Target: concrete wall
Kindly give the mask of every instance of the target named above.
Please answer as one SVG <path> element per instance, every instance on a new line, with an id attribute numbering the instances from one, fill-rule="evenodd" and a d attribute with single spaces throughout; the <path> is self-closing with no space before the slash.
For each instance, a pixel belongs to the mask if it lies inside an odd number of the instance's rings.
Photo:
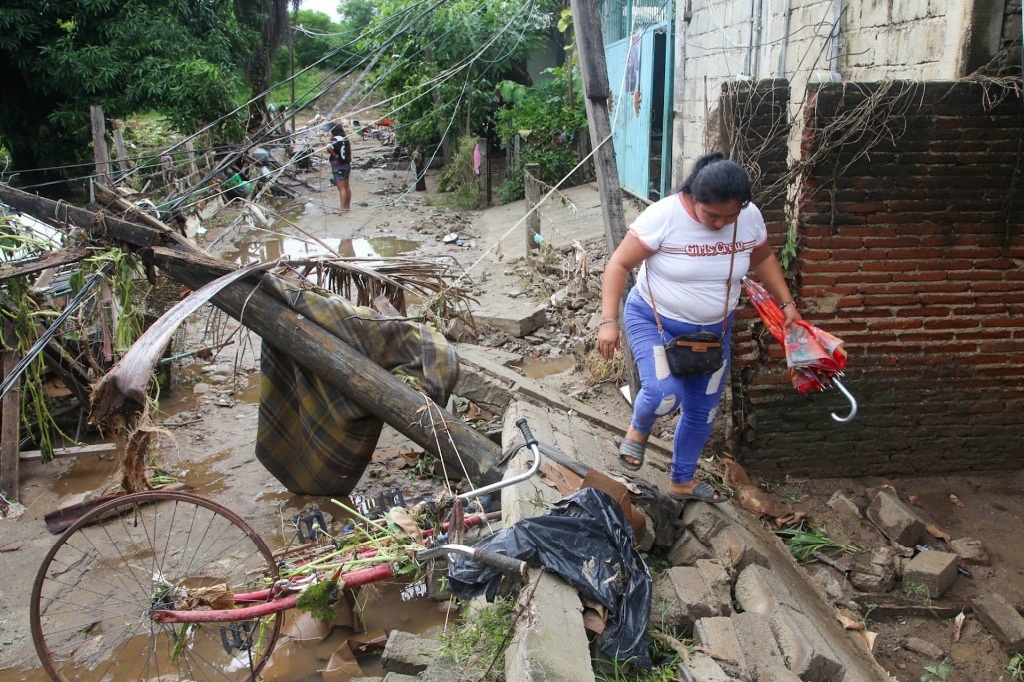
<path id="1" fill-rule="evenodd" d="M 792 94 L 791 113 L 798 122 L 807 85 L 833 79 L 861 82 L 887 79 L 954 80 L 978 68 L 1009 43 L 1020 38 L 1020 0 L 681 0 L 677 3 L 675 65 L 674 178 L 682 178 L 693 159 L 718 144 L 713 113 L 722 83 L 746 79 L 789 78 Z M 791 142 L 791 157 L 798 152 L 799 126 Z M 839 41 L 830 39 L 839 10 Z"/>
<path id="2" fill-rule="evenodd" d="M 734 340 L 733 411 L 741 456 L 751 468 L 778 468 L 792 474 L 842 475 L 934 473 L 953 470 L 1018 468 L 1024 464 L 1024 303 L 1024 159 L 1021 152 L 1024 103 L 1018 93 L 970 83 L 894 82 L 877 84 L 829 85 L 814 89 L 804 124 L 802 155 L 817 162 L 805 168 L 798 213 L 799 257 L 795 271 L 801 309 L 811 322 L 845 339 L 849 357 L 846 384 L 862 403 L 858 417 L 847 425 L 831 420 L 829 411 L 846 412 L 845 401 L 833 390 L 804 397 L 791 388 L 778 345 L 761 331 L 751 310 L 737 324 Z M 782 243 L 786 226 L 770 223 L 773 243 Z"/>

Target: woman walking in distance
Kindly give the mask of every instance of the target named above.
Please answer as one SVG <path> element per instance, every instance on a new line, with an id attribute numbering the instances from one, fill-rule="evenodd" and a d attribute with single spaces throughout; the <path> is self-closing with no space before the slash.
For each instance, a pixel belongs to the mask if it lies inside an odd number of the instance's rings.
<path id="1" fill-rule="evenodd" d="M 630 427 L 619 449 L 620 463 L 632 471 L 642 467 L 647 441 L 655 420 L 681 406 L 682 411 L 675 428 L 669 497 L 718 503 L 729 499 L 708 484 L 695 482 L 696 463 L 710 435 L 728 371 L 732 317 L 739 298 L 742 276 L 751 268 L 785 312 L 786 325 L 801 319 L 776 258 L 767 241 L 767 229 L 758 208 L 752 204 L 750 178 L 742 167 L 716 152 L 699 157 L 679 190 L 645 209 L 630 228 L 605 267 L 602 294 L 602 314 L 596 346 L 603 357 L 609 361 L 620 344 L 618 309 L 628 273 L 639 266 L 636 282 L 625 303 L 623 324 L 642 384 L 635 399 Z M 676 376 L 669 371 L 664 344 L 675 336 L 702 331 L 722 335 L 724 364 L 711 374 Z"/>
<path id="2" fill-rule="evenodd" d="M 331 130 L 331 141 L 328 151 L 332 176 L 332 181 L 338 189 L 340 201 L 339 213 L 349 212 L 351 203 L 351 190 L 349 182 L 351 171 L 351 146 L 346 134 L 344 127 L 341 123 L 336 123 Z"/>

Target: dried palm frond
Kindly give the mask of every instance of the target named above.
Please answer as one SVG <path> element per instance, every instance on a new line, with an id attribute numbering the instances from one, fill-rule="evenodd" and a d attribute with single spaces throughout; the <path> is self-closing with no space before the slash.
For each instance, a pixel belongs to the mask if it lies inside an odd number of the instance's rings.
<path id="1" fill-rule="evenodd" d="M 412 258 L 333 258 L 308 260 L 288 263 L 302 278 L 318 287 L 342 296 L 358 306 L 369 306 L 382 295 L 403 315 L 408 315 L 408 295 L 424 303 L 423 318 L 430 321 L 442 321 L 458 318 L 469 321 L 469 303 L 475 300 L 466 289 L 458 286 L 459 276 L 450 263 L 427 262 Z"/>

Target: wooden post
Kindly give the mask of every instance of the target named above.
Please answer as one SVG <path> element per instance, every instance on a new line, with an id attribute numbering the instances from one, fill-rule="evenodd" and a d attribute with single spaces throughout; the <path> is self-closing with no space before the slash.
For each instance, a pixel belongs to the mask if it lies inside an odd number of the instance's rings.
<path id="1" fill-rule="evenodd" d="M 421 147 L 416 147 L 411 154 L 411 168 L 415 181 L 415 191 L 426 191 L 427 187 L 425 178 L 426 172 L 424 165 L 423 153 Z"/>
<path id="2" fill-rule="evenodd" d="M 187 152 L 188 159 L 190 170 L 190 174 L 197 175 L 199 174 L 195 156 L 194 146 L 192 138 L 188 138 L 184 143 L 184 146 Z"/>
<path id="3" fill-rule="evenodd" d="M 115 149 L 117 156 L 117 169 L 123 172 L 131 169 L 131 164 L 128 158 L 122 132 L 120 128 L 116 127 L 113 130 L 113 136 Z"/>
<path id="4" fill-rule="evenodd" d="M 478 180 L 478 195 L 480 198 L 480 204 L 484 207 L 490 206 L 490 194 L 489 190 L 490 186 L 489 180 L 490 176 L 490 171 L 488 153 L 488 144 L 486 138 L 476 138 L 476 145 L 480 152 L 480 166 Z"/>
<path id="5" fill-rule="evenodd" d="M 105 119 L 102 105 L 90 105 L 90 118 L 93 144 L 94 148 L 95 172 L 98 182 L 110 185 L 110 158 L 105 136 Z"/>
<path id="6" fill-rule="evenodd" d="M 21 392 L 16 384 L 4 397 L 0 406 L 0 492 L 10 501 L 17 500 L 19 495 L 19 452 L 20 430 L 20 402 Z M 17 364 L 18 360 L 14 351 L 5 351 L 0 358 L 0 379 L 8 376 Z M 6 346 L 13 346 L 15 342 L 13 325 L 9 321 L 5 321 L 2 328 Z"/>
<path id="7" fill-rule="evenodd" d="M 606 243 L 610 254 L 626 234 L 625 220 L 614 149 L 611 138 L 612 133 L 608 111 L 608 103 L 610 95 L 603 41 L 597 3 L 586 0 L 572 0 L 572 10 L 581 68 L 584 94 L 592 145 L 595 150 L 595 165 L 605 227 Z"/>
<path id="8" fill-rule="evenodd" d="M 528 255 L 531 249 L 539 247 L 539 242 L 536 237 L 541 234 L 540 215 L 537 209 L 541 195 L 540 183 L 538 179 L 540 168 L 539 163 L 524 164 L 524 185 L 526 201 L 526 206 L 528 211 L 525 234 L 526 244 L 526 251 Z"/>
<path id="9" fill-rule="evenodd" d="M 608 105 L 611 95 L 608 79 L 602 32 L 597 3 L 590 0 L 572 0 L 571 4 L 577 45 L 577 53 L 579 57 L 592 147 L 595 151 L 595 167 L 605 229 L 606 243 L 610 255 L 626 235 L 625 219 L 608 111 Z M 636 396 L 640 383 L 628 343 L 621 343 L 632 396 Z M 626 296 L 632 287 L 633 278 L 630 274 L 623 292 L 623 301 L 620 305 L 620 313 Z"/>

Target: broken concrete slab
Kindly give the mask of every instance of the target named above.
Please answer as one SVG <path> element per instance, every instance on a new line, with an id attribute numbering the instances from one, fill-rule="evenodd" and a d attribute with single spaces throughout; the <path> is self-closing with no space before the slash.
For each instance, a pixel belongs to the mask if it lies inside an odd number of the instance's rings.
<path id="1" fill-rule="evenodd" d="M 928 641 L 915 637 L 910 637 L 902 644 L 905 648 L 911 651 L 935 660 L 943 659 L 946 655 L 944 650 L 940 647 Z"/>
<path id="2" fill-rule="evenodd" d="M 719 509 L 707 504 L 686 504 L 682 517 L 683 522 L 697 540 L 710 547 L 713 537 L 729 526 L 729 519 Z"/>
<path id="3" fill-rule="evenodd" d="M 744 653 L 746 648 L 741 645 L 733 626 L 731 618 L 722 616 L 699 619 L 694 625 L 694 639 L 695 643 L 714 653 L 717 662 L 726 673 L 742 679 L 748 679 L 748 667 Z"/>
<path id="4" fill-rule="evenodd" d="M 415 676 L 427 669 L 432 660 L 432 654 L 436 653 L 438 646 L 436 641 L 419 637 L 413 634 L 395 629 L 390 632 L 381 659 L 381 664 L 384 669 L 392 673 Z"/>
<path id="5" fill-rule="evenodd" d="M 685 682 L 734 682 L 737 678 L 727 674 L 717 662 L 710 656 L 701 652 L 694 652 L 689 663 L 681 662 L 677 670 L 677 677 Z"/>
<path id="6" fill-rule="evenodd" d="M 489 297 L 485 297 L 473 306 L 472 317 L 474 326 L 478 329 L 487 326 L 519 338 L 529 335 L 543 326 L 546 322 L 546 305 L 533 303 L 522 299 L 510 299 L 502 294 L 489 301 Z"/>
<path id="7" fill-rule="evenodd" d="M 652 598 L 652 613 L 656 614 L 658 628 L 681 635 L 691 632 L 697 620 L 707 617 L 729 615 L 732 611 L 728 575 L 719 563 L 701 560 L 701 567 L 679 566 L 663 571 L 655 580 Z"/>
<path id="8" fill-rule="evenodd" d="M 773 632 L 769 618 L 760 614 L 752 613 L 739 613 L 730 618 L 734 630 L 743 647 L 747 665 L 751 679 L 764 680 L 777 680 L 770 671 L 775 668 L 786 668 L 785 660 Z"/>
<path id="9" fill-rule="evenodd" d="M 1002 645 L 1007 652 L 1012 655 L 1018 653 L 1024 652 L 1024 619 L 1014 607 L 1010 605 L 1004 596 L 995 593 L 980 596 L 974 599 L 973 604 L 974 613 L 979 620 Z"/>
<path id="10" fill-rule="evenodd" d="M 966 563 L 987 566 L 991 563 L 990 558 L 983 544 L 978 540 L 968 537 L 953 540 L 949 543 L 951 549 Z"/>
<path id="11" fill-rule="evenodd" d="M 747 567 L 739 574 L 734 587 L 735 598 L 743 611 L 769 615 L 777 608 L 784 606 L 794 609 L 798 609 L 798 603 L 779 575 L 772 571 L 760 565 L 755 564 Z"/>
<path id="12" fill-rule="evenodd" d="M 957 563 L 959 558 L 956 554 L 936 551 L 923 551 L 919 553 L 904 566 L 903 577 L 904 586 L 913 583 L 927 587 L 929 597 L 933 599 L 940 597 L 951 587 L 957 577 Z"/>
<path id="13" fill-rule="evenodd" d="M 883 546 L 874 548 L 870 552 L 868 558 L 857 562 L 850 574 L 850 582 L 856 588 L 864 592 L 879 593 L 892 591 L 896 581 L 896 553 L 891 547 Z"/>
<path id="14" fill-rule="evenodd" d="M 840 682 L 846 673 L 844 667 L 825 639 L 804 614 L 788 606 L 780 605 L 770 616 L 772 630 L 785 658 L 787 667 L 804 680 L 814 680 L 818 682 Z"/>
<path id="15" fill-rule="evenodd" d="M 753 564 L 768 566 L 768 561 L 757 548 L 758 544 L 746 530 L 738 526 L 728 525 L 711 538 L 711 547 L 716 559 L 725 566 L 730 575 L 734 576 L 747 567 Z"/>
<path id="16" fill-rule="evenodd" d="M 911 508 L 898 499 L 897 495 L 888 489 L 882 488 L 877 491 L 870 504 L 867 511 L 867 518 L 889 539 L 898 544 L 912 547 L 917 544 L 924 529 L 925 524 Z"/>
<path id="17" fill-rule="evenodd" d="M 827 504 L 829 507 L 836 511 L 849 514 L 856 518 L 862 518 L 862 513 L 859 507 L 843 493 L 838 491 L 832 495 Z"/>
<path id="18" fill-rule="evenodd" d="M 671 565 L 676 566 L 691 566 L 695 564 L 697 560 L 713 558 L 713 554 L 710 548 L 705 545 L 698 540 L 691 531 L 685 530 L 669 551 L 667 558 Z"/>

